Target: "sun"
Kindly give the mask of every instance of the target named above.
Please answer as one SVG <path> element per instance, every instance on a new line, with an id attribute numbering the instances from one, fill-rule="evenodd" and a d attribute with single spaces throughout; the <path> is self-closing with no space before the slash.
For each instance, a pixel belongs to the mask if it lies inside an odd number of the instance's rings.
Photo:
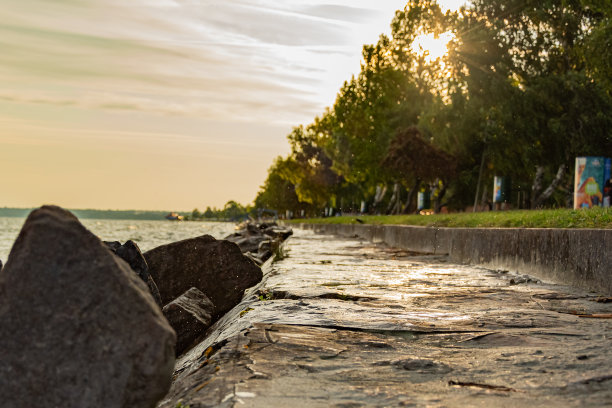
<path id="1" fill-rule="evenodd" d="M 412 50 L 418 55 L 423 55 L 427 62 L 431 63 L 445 56 L 448 52 L 448 44 L 454 39 L 454 35 L 450 32 L 446 32 L 436 36 L 432 33 L 419 35 L 415 39 L 412 44 Z"/>

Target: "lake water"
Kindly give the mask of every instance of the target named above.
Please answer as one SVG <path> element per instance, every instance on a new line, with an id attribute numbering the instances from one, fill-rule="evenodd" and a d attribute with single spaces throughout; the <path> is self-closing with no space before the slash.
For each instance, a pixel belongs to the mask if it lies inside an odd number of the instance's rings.
<path id="1" fill-rule="evenodd" d="M 131 239 L 137 243 L 143 252 L 161 245 L 192 237 L 208 234 L 218 239 L 223 238 L 234 231 L 235 224 L 222 222 L 173 222 L 164 220 L 156 221 L 126 220 L 107 220 L 81 219 L 82 224 L 103 240 L 124 242 Z M 5 264 L 11 248 L 25 220 L 24 218 L 16 218 L 0 217 L 0 259 Z"/>

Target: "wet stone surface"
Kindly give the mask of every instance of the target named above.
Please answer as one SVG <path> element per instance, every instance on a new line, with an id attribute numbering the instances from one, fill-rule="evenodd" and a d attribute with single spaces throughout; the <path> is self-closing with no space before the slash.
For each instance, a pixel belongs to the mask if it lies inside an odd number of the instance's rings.
<path id="1" fill-rule="evenodd" d="M 449 263 L 445 257 L 421 255 L 361 242 L 299 231 L 285 243 L 286 258 L 273 264 L 261 284 L 247 292 L 246 299 L 211 328 L 207 339 L 178 360 L 173 387 L 161 407 L 175 407 L 179 402 L 192 408 L 245 406 L 254 407 L 466 406 L 499 407 L 532 406 L 609 406 L 612 400 L 612 304 L 609 299 L 567 287 L 543 283 L 536 279 L 506 271 L 496 271 Z"/>

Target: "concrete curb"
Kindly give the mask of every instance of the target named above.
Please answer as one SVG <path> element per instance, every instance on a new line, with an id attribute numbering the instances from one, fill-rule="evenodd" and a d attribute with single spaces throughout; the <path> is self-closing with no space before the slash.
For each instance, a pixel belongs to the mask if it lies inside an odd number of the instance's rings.
<path id="1" fill-rule="evenodd" d="M 600 229 L 531 229 L 509 228 L 441 228 L 395 225 L 321 224 L 299 224 L 299 228 L 313 230 L 318 233 L 360 238 L 373 242 L 381 242 L 396 247 L 417 252 L 437 254 L 447 254 L 453 262 L 476 264 L 495 269 L 505 269 L 531 275 L 546 281 L 574 286 L 610 296 L 612 295 L 612 230 Z"/>

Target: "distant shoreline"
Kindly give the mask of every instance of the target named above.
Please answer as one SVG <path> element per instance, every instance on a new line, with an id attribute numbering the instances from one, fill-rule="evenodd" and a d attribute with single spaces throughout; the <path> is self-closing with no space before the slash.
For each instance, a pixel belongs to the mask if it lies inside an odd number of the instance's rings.
<path id="1" fill-rule="evenodd" d="M 106 210 L 84 209 L 67 209 L 80 219 L 97 219 L 120 220 L 165 220 L 165 216 L 171 211 L 158 211 L 136 210 Z M 18 208 L 0 207 L 0 217 L 20 218 L 24 218 L 35 208 Z"/>

